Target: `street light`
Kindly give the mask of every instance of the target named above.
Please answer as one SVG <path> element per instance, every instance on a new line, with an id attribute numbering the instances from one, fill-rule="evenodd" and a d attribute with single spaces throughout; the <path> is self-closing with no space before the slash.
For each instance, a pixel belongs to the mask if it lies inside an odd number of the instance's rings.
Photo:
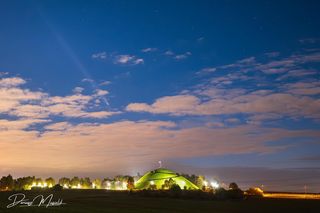
<path id="1" fill-rule="evenodd" d="M 214 189 L 219 188 L 219 184 L 215 181 L 213 181 L 212 180 L 211 185 Z"/>

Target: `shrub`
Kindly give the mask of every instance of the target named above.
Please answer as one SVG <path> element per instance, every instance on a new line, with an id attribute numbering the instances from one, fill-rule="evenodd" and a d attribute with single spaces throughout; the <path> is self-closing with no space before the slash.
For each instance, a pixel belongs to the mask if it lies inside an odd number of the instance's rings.
<path id="1" fill-rule="evenodd" d="M 52 189 L 54 191 L 62 191 L 63 189 L 63 187 L 59 184 L 57 184 L 53 186 Z"/>

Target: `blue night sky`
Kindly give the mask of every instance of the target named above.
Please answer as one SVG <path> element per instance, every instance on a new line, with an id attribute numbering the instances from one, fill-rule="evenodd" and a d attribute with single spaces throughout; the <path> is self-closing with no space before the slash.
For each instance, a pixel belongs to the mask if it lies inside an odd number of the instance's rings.
<path id="1" fill-rule="evenodd" d="M 0 174 L 53 176 L 84 175 L 99 177 L 122 173 L 132 175 L 156 167 L 159 160 L 167 167 L 183 172 L 202 174 L 225 181 L 236 181 L 243 187 L 263 184 L 270 189 L 302 190 L 306 183 L 316 191 L 320 192 L 320 74 L 320 3 L 316 1 L 199 1 L 0 1 Z"/>

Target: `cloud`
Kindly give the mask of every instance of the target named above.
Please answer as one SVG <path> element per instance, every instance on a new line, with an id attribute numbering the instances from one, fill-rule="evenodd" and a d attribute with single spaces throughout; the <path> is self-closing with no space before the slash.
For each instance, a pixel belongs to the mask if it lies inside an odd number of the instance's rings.
<path id="1" fill-rule="evenodd" d="M 101 86 L 105 86 L 111 84 L 111 81 L 104 81 L 99 84 Z"/>
<path id="2" fill-rule="evenodd" d="M 145 61 L 141 58 L 137 58 L 136 56 L 130 55 L 118 55 L 117 57 L 116 55 L 115 62 L 117 64 L 129 64 L 134 65 L 143 64 L 144 62 Z"/>
<path id="3" fill-rule="evenodd" d="M 298 41 L 302 44 L 314 44 L 318 42 L 319 40 L 320 42 L 320 39 L 318 38 L 303 38 L 305 39 L 301 39 Z"/>
<path id="4" fill-rule="evenodd" d="M 189 51 L 186 52 L 181 54 L 176 54 L 172 51 L 170 50 L 166 50 L 168 51 L 164 52 L 164 55 L 169 56 L 177 60 L 182 60 L 187 58 L 193 54 Z"/>
<path id="5" fill-rule="evenodd" d="M 312 140 L 319 140 L 320 134 L 317 130 L 289 130 L 277 128 L 264 128 L 251 125 L 238 126 L 230 128 L 212 128 L 207 126 L 187 128 L 179 128 L 176 123 L 167 121 L 119 121 L 111 123 L 89 123 L 73 124 L 66 122 L 51 123 L 45 126 L 44 131 L 20 130 L 14 129 L 0 130 L 0 150 L 1 160 L 0 167 L 5 166 L 13 169 L 19 167 L 31 165 L 35 168 L 45 168 L 41 170 L 61 171 L 65 169 L 73 172 L 98 171 L 102 168 L 118 171 L 131 171 L 139 165 L 148 162 L 156 162 L 160 159 L 167 159 L 173 156 L 177 159 L 204 156 L 220 156 L 226 154 L 265 153 L 272 153 L 287 148 L 287 146 L 279 145 L 268 146 L 268 142 L 308 135 Z"/>
<path id="6" fill-rule="evenodd" d="M 80 87 L 75 87 L 73 90 L 74 93 L 83 93 L 81 92 L 85 89 L 84 88 Z"/>
<path id="7" fill-rule="evenodd" d="M 149 47 L 150 48 L 145 48 L 141 50 L 141 51 L 145 53 L 149 52 L 153 52 L 157 51 L 157 48 L 153 48 Z"/>
<path id="8" fill-rule="evenodd" d="M 150 105 L 142 103 L 135 103 L 129 104 L 126 108 L 126 110 L 131 111 L 141 112 L 146 111 L 144 112 L 159 113 L 168 113 L 176 115 L 181 115 L 193 113 L 192 110 L 199 104 L 200 100 L 194 96 L 186 95 L 179 95 L 175 96 L 168 96 L 157 99 L 152 105 Z"/>
<path id="9" fill-rule="evenodd" d="M 312 82 L 304 82 L 288 83 L 282 86 L 283 90 L 287 92 L 294 95 L 315 95 L 320 94 L 320 82 L 318 81 L 314 81 Z"/>
<path id="10" fill-rule="evenodd" d="M 217 69 L 214 67 L 207 67 L 202 69 L 195 74 L 200 75 L 201 75 L 215 72 Z"/>
<path id="11" fill-rule="evenodd" d="M 80 81 L 84 82 L 87 82 L 91 83 L 95 81 L 93 79 L 85 78 Z"/>
<path id="12" fill-rule="evenodd" d="M 198 39 L 197 37 L 197 42 L 201 42 L 204 41 L 205 38 L 203 37 L 199 37 Z"/>
<path id="13" fill-rule="evenodd" d="M 320 52 L 314 51 L 312 52 L 306 52 L 298 54 L 294 54 L 290 56 L 282 58 L 273 59 L 272 61 L 268 60 L 265 62 L 259 62 L 256 57 L 250 57 L 240 60 L 236 61 L 235 63 L 224 65 L 217 67 L 217 69 L 223 69 L 221 70 L 230 69 L 237 69 L 243 72 L 255 72 L 259 71 L 263 73 L 268 75 L 283 74 L 289 71 L 294 70 L 301 69 L 301 66 L 310 63 L 320 63 Z"/>
<path id="14" fill-rule="evenodd" d="M 273 57 L 277 57 L 281 54 L 278 52 L 269 52 L 264 54 L 267 55 L 265 56 L 272 58 Z"/>
<path id="15" fill-rule="evenodd" d="M 103 60 L 107 58 L 107 53 L 105 52 L 101 52 L 93 54 L 92 55 L 91 57 L 94 59 L 102 59 Z"/>
<path id="16" fill-rule="evenodd" d="M 303 96 L 299 97 L 292 94 L 282 93 L 271 93 L 267 92 L 257 93 L 257 91 L 251 92 L 236 96 L 232 91 L 224 90 L 220 90 L 214 91 L 213 88 L 210 92 L 214 94 L 209 100 L 203 101 L 198 97 L 194 95 L 186 95 L 166 96 L 158 99 L 150 105 L 145 103 L 131 103 L 126 107 L 126 111 L 147 112 L 157 114 L 164 113 L 174 115 L 216 115 L 241 113 L 245 114 L 268 113 L 276 113 L 288 116 L 296 117 L 297 116 L 313 118 L 320 118 L 320 100 Z"/>
<path id="17" fill-rule="evenodd" d="M 4 78 L 0 79 L 0 87 L 5 87 L 3 88 L 11 87 L 15 87 L 26 83 L 27 82 L 23 79 L 18 77 L 13 77 L 9 78 Z"/>
<path id="18" fill-rule="evenodd" d="M 174 56 L 175 59 L 178 60 L 182 60 L 187 58 L 192 55 L 191 52 L 186 52 L 183 54 L 179 54 Z"/>
<path id="19" fill-rule="evenodd" d="M 23 130 L 35 124 L 44 123 L 50 122 L 50 120 L 40 119 L 28 119 L 12 120 L 0 119 L 0 131 L 18 130 Z"/>
<path id="20" fill-rule="evenodd" d="M 164 54 L 169 56 L 174 55 L 174 52 L 173 52 L 169 50 L 164 53 Z"/>
<path id="21" fill-rule="evenodd" d="M 108 54 L 105 52 L 98 52 L 100 53 L 93 54 L 92 57 L 94 59 L 101 59 L 103 60 L 107 58 L 110 58 L 110 62 L 111 60 L 114 64 L 131 65 L 135 65 L 144 64 L 144 59 L 134 55 L 126 54 L 116 54 L 114 53 Z M 153 48 L 148 48 L 141 50 L 144 52 L 148 52 L 155 51 L 155 49 Z"/>
<path id="22" fill-rule="evenodd" d="M 314 76 L 318 74 L 319 73 L 315 70 L 311 69 L 295 69 L 288 71 L 286 74 L 282 75 L 275 80 L 279 81 L 286 80 L 292 78 L 296 78 L 308 76 Z"/>
<path id="23" fill-rule="evenodd" d="M 109 94 L 109 92 L 105 90 L 99 89 L 96 90 L 96 95 L 99 96 L 105 96 L 105 95 Z"/>
<path id="24" fill-rule="evenodd" d="M 52 96 L 47 93 L 29 90 L 30 89 L 23 89 L 19 86 L 25 83 L 25 79 L 15 78 L 1 78 L 0 97 L 1 97 L 0 108 L 0 114 L 18 117 L 22 119 L 42 119 L 47 118 L 50 116 L 55 116 L 87 118 L 91 117 L 94 118 L 104 118 L 120 112 L 104 111 L 94 111 L 94 107 L 97 105 L 95 100 L 99 99 L 108 94 L 109 91 L 98 89 L 92 95 L 82 95 L 83 88 L 77 86 L 73 91 L 75 94 L 64 96 Z M 84 79 L 86 81 L 90 80 Z"/>

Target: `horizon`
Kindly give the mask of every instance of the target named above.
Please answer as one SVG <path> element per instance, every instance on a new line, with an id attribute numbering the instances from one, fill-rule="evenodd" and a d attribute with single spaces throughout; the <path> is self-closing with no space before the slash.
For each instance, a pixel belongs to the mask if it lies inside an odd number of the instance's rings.
<path id="1" fill-rule="evenodd" d="M 251 2 L 209 1 L 143 1 L 40 1 L 36 0 L 16 1 L 0 1 L 0 177 L 10 174 L 14 177 L 29 176 L 52 177 L 77 176 L 93 178 L 121 174 L 135 175 L 157 168 L 158 161 L 162 161 L 164 167 L 183 173 L 202 175 L 224 182 L 236 182 L 242 187 L 263 185 L 269 190 L 303 192 L 306 185 L 309 192 L 320 193 L 320 3 L 316 1 Z"/>

